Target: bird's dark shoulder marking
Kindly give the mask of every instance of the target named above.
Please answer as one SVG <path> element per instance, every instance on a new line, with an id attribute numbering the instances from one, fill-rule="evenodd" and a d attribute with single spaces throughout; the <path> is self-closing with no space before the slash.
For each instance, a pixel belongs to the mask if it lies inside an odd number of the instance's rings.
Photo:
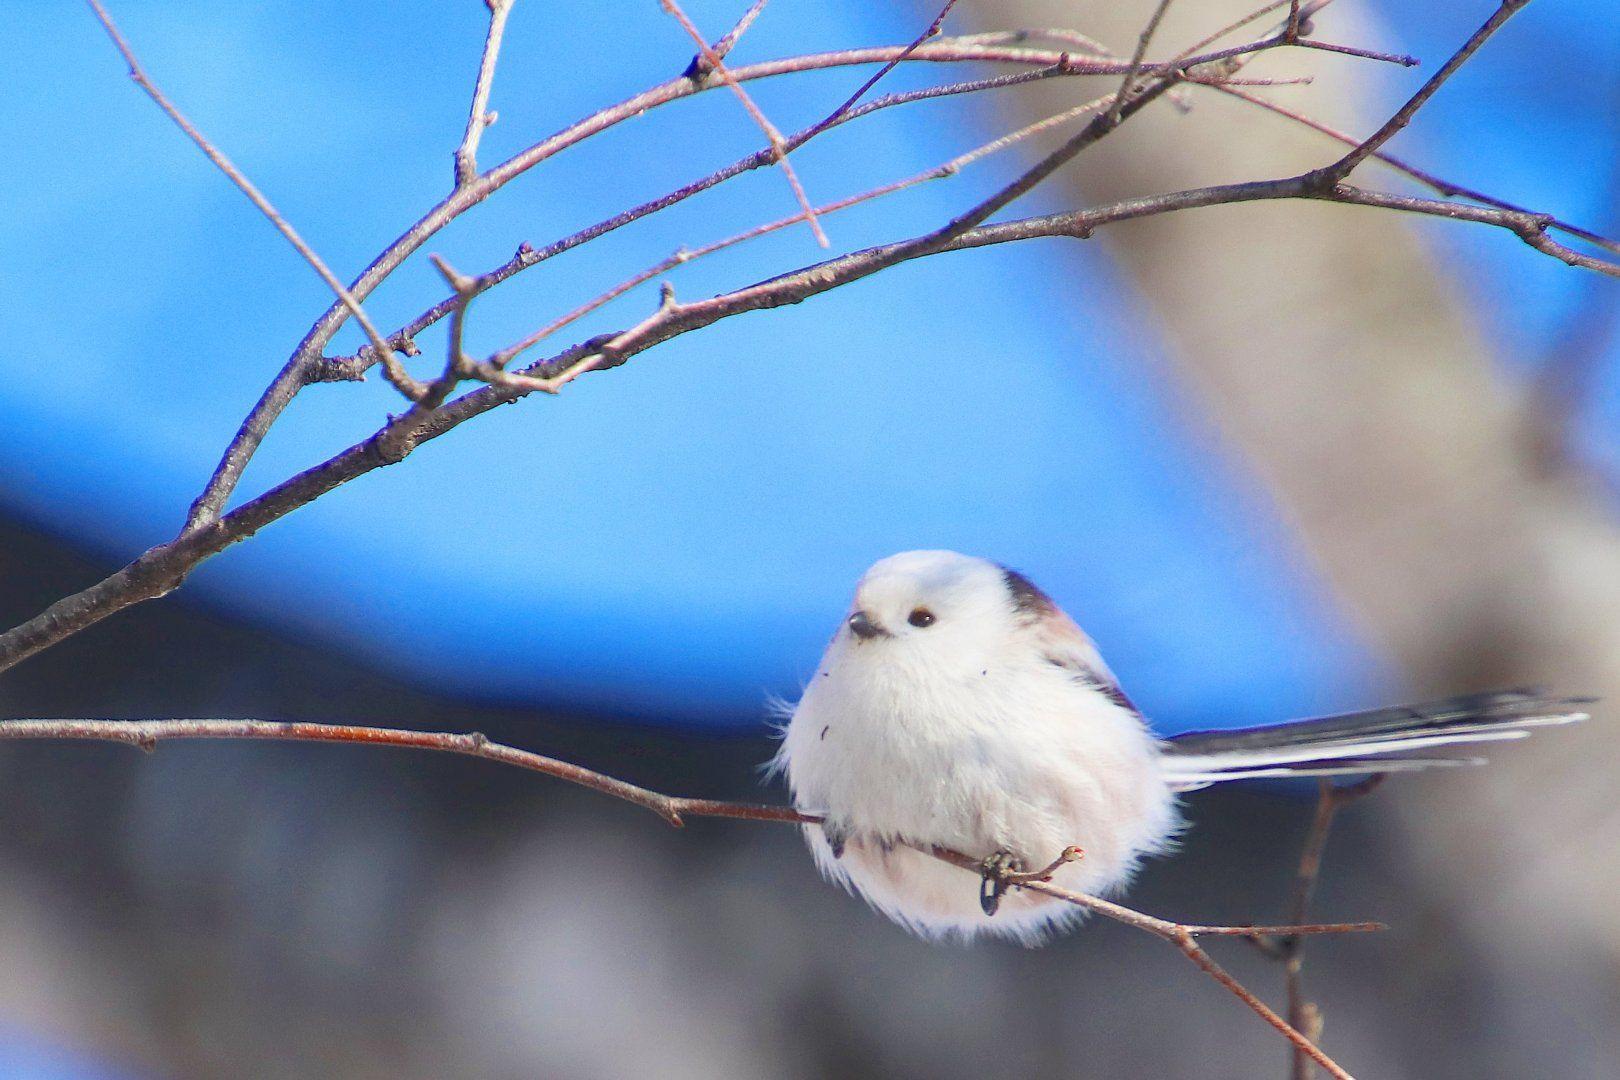
<path id="1" fill-rule="evenodd" d="M 1033 620 L 1056 611 L 1056 606 L 1050 597 L 1021 572 L 1002 566 L 1003 579 L 1017 614 Z"/>

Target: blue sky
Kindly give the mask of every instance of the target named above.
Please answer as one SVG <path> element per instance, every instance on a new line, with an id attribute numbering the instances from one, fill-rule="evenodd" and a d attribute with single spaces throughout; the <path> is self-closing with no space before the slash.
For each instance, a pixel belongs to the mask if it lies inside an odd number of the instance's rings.
<path id="1" fill-rule="evenodd" d="M 1152 321 L 1100 245 L 1050 242 L 930 259 L 795 307 L 730 320 L 547 398 L 500 410 L 303 510 L 205 566 L 186 588 L 192 598 L 314 641 L 343 642 L 367 661 L 449 692 L 740 730 L 761 724 L 766 694 L 790 695 L 814 663 L 863 567 L 896 549 L 954 546 L 1024 568 L 1087 626 L 1140 702 L 1169 730 L 1320 710 L 1384 697 L 1388 673 L 1305 566 L 1264 493 L 1178 394 Z M 172 534 L 242 416 L 330 296 L 308 268 L 124 77 L 109 43 L 77 5 L 8 5 L 10 78 L 0 289 L 12 297 L 0 433 L 0 504 L 119 562 Z M 156 81 L 251 175 L 342 276 L 352 274 L 445 191 L 484 28 L 479 3 L 189 5 L 125 0 L 112 8 Z M 1620 29 L 1599 4 L 1546 1 L 1518 20 L 1444 93 L 1400 147 L 1437 170 L 1578 220 L 1608 221 L 1616 135 L 1590 85 L 1549 71 L 1599 71 L 1620 45 Z M 728 96 L 716 92 L 629 123 L 523 177 L 428 246 L 470 273 L 498 264 L 523 239 L 539 245 L 754 150 L 760 137 Z M 488 165 L 573 120 L 680 71 L 692 46 L 653 3 L 517 7 L 481 158 Z M 483 351 L 520 336 L 648 262 L 793 211 L 780 174 L 764 169 L 516 278 L 474 308 L 469 344 Z M 1583 277 L 1485 230 L 1425 227 L 1504 352 L 1529 356 L 1589 286 Z M 826 201 L 935 164 L 987 138 L 990 120 L 961 102 L 939 102 L 850 125 L 794 157 L 813 199 Z M 250 495 L 370 433 L 400 399 L 378 380 L 309 389 L 272 433 L 243 483 Z M 928 17 L 919 8 L 777 1 L 744 41 L 742 59 L 913 36 Z M 827 221 L 836 246 L 858 246 L 930 228 L 1010 173 L 1012 157 Z M 1419 72 L 1377 71 L 1395 100 L 1469 33 L 1488 4 L 1393 6 L 1389 42 L 1426 60 Z M 806 230 L 794 229 L 671 275 L 682 296 L 697 297 L 822 257 Z M 865 77 L 846 70 L 755 87 L 762 106 L 789 131 L 821 117 Z M 396 326 L 441 293 L 434 271 L 418 258 L 367 305 L 381 326 Z M 643 289 L 580 325 L 579 338 L 638 320 L 656 297 Z M 1609 454 L 1614 394 L 1606 391 L 1584 415 L 1591 452 Z M 693 17 L 717 33 L 743 4 L 691 3 Z M 444 348 L 442 328 L 422 336 L 430 357 Z"/>

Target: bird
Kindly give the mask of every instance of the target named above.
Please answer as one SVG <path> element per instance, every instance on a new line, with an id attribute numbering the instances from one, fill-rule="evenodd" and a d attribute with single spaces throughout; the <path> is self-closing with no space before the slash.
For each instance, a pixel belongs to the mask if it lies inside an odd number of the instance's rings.
<path id="1" fill-rule="evenodd" d="M 1157 736 L 1082 629 L 1026 575 L 990 560 L 947 550 L 897 553 L 872 565 L 860 579 L 851 606 L 780 732 L 779 749 L 767 768 L 785 776 L 795 810 L 817 819 L 802 828 L 819 870 L 909 931 L 932 940 L 998 937 L 1033 946 L 1043 943 L 1083 919 L 1083 909 L 1041 892 L 1016 888 L 1020 875 L 1046 869 L 1057 886 L 1094 895 L 1118 895 L 1144 859 L 1171 851 L 1183 828 L 1179 795 L 1218 783 L 1277 777 L 1330 777 L 1479 763 L 1478 759 L 1419 753 L 1443 747 L 1522 738 L 1536 728 L 1586 719 L 1586 699 L 1553 697 L 1532 689 L 1475 693 L 1438 701 L 1245 728 Z M 938 847 L 983 860 L 979 883 L 928 852 Z"/>

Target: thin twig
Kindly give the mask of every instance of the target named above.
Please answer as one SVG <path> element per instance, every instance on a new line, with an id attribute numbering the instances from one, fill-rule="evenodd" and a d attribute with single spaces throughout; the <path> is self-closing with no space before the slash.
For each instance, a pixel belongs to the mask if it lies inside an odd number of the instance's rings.
<path id="1" fill-rule="evenodd" d="M 1504 0 L 1498 8 L 1425 84 L 1372 135 L 1355 147 L 1336 162 L 1312 174 L 1316 181 L 1325 185 L 1343 180 L 1363 161 L 1377 151 L 1396 134 L 1407 126 L 1419 110 L 1484 43 L 1510 18 L 1528 4 L 1529 0 Z"/>
<path id="2" fill-rule="evenodd" d="M 943 40 L 960 45 L 1017 45 L 1029 41 L 1046 41 L 1058 43 L 1094 56 L 1110 59 L 1123 59 L 1115 54 L 1105 45 L 1095 39 L 1076 31 L 1060 28 L 1035 28 L 1031 29 L 1003 30 L 952 36 Z"/>
<path id="3" fill-rule="evenodd" d="M 811 135 L 832 126 L 844 116 L 879 82 L 897 66 L 911 56 L 919 46 L 940 33 L 945 19 L 958 0 L 947 0 L 929 26 L 900 53 L 881 67 L 871 76 L 847 99 L 823 120 L 811 129 Z"/>
<path id="4" fill-rule="evenodd" d="M 486 367 L 499 371 L 544 340 L 649 280 L 685 264 L 783 229 L 804 220 L 802 212 L 757 226 L 716 242 L 693 249 L 683 249 L 629 277 L 513 344 L 499 350 L 488 358 Z M 935 180 L 952 176 L 971 164 L 1020 141 L 1098 109 L 1111 100 L 1111 96 L 1104 96 L 1025 126 L 917 174 L 817 207 L 814 213 L 823 218 L 854 206 Z"/>
<path id="5" fill-rule="evenodd" d="M 765 135 L 775 155 L 775 159 L 788 183 L 819 245 L 824 249 L 831 244 L 815 215 L 801 181 L 788 159 L 788 151 L 781 133 L 758 106 L 741 84 L 727 69 L 722 58 L 710 45 L 676 0 L 659 0 L 662 8 L 677 21 L 697 45 L 709 74 L 719 79 L 732 90 L 746 111 Z"/>
<path id="6" fill-rule="evenodd" d="M 703 817 L 819 825 L 822 819 L 787 807 L 674 797 L 571 763 L 492 741 L 480 733 L 441 733 L 350 725 L 232 719 L 156 720 L 26 719 L 0 721 L 0 740 L 58 739 L 121 742 L 151 752 L 163 741 L 200 739 L 311 742 L 406 748 L 460 754 L 551 776 L 650 810 L 675 827 L 684 826 L 686 818 Z M 1368 932 L 1385 929 L 1378 923 L 1310 924 L 1270 927 L 1212 926 L 1179 923 L 1143 913 L 1117 903 L 1057 886 L 1037 875 L 1023 874 L 1009 884 L 1064 901 L 1166 940 L 1286 1038 L 1298 1050 L 1342 1080 L 1353 1080 L 1347 1072 L 1210 958 L 1196 939 L 1203 936 L 1312 935 Z M 916 849 L 974 874 L 982 873 L 983 858 L 948 849 L 918 845 Z M 1078 855 L 1069 848 L 1041 874 L 1050 873 Z"/>
<path id="7" fill-rule="evenodd" d="M 1319 794 L 1310 829 L 1302 849 L 1291 894 L 1288 918 L 1296 924 L 1304 924 L 1318 882 L 1328 837 L 1336 815 L 1344 806 L 1370 793 L 1384 781 L 1386 774 L 1373 774 L 1358 783 L 1337 786 L 1325 777 L 1319 781 Z M 1303 974 L 1305 939 L 1298 935 L 1286 935 L 1277 940 L 1274 955 L 1284 962 L 1289 1023 L 1315 1043 L 1321 1039 L 1322 1011 L 1304 995 Z M 1297 1046 L 1291 1054 L 1291 1080 L 1313 1080 L 1314 1070 L 1312 1058 Z"/>
<path id="8" fill-rule="evenodd" d="M 1137 45 L 1107 115 L 1110 122 L 1118 119 L 1135 81 L 1142 68 L 1144 57 L 1163 18 L 1173 0 L 1159 0 L 1149 20 L 1140 33 Z"/>
<path id="9" fill-rule="evenodd" d="M 203 135 L 146 74 L 128 43 L 99 0 L 87 1 L 125 62 L 132 79 L 274 226 L 326 283 L 349 313 L 361 324 L 391 382 L 409 398 L 419 396 L 423 388 L 406 371 L 362 308 L 360 302 L 331 271 L 320 257 L 239 168 Z"/>
<path id="10" fill-rule="evenodd" d="M 485 0 L 489 11 L 488 27 L 463 140 L 454 156 L 454 185 L 459 188 L 471 183 L 478 173 L 477 152 L 484 131 L 497 120 L 496 114 L 487 108 L 506 23 L 515 0 Z"/>
<path id="11" fill-rule="evenodd" d="M 1213 32 L 1184 49 L 1175 59 L 1181 62 L 1188 57 L 1199 53 L 1213 43 L 1246 26 L 1273 11 L 1288 4 L 1291 0 L 1271 0 L 1271 1 Z"/>
<path id="12" fill-rule="evenodd" d="M 1371 158 L 1403 174 L 1436 192 L 1447 197 L 1462 198 L 1522 214 L 1536 213 L 1526 207 L 1444 179 L 1386 151 L 1380 150 L 1372 154 Z M 1350 147 L 1359 146 L 1361 139 L 1335 128 L 1297 110 L 1241 89 L 1231 80 L 1202 84 L 1308 127 Z M 1620 254 L 1620 243 L 1597 232 L 1548 215 L 1548 226 L 1614 253 Z"/>
<path id="13" fill-rule="evenodd" d="M 722 60 L 727 57 L 766 6 L 767 0 L 756 0 L 726 33 L 711 46 L 711 53 Z M 700 53 L 694 60 L 694 69 L 689 72 L 690 77 L 700 78 L 707 73 L 707 68 L 703 66 L 703 57 Z"/>

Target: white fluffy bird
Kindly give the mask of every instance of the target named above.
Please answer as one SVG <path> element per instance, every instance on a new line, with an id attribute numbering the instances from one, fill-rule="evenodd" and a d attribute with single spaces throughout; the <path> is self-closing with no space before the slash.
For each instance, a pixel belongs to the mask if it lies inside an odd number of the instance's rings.
<path id="1" fill-rule="evenodd" d="M 1073 844 L 1084 856 L 1055 870 L 1054 883 L 1093 894 L 1122 889 L 1143 857 L 1165 850 L 1178 831 L 1177 793 L 1229 780 L 1394 771 L 1463 763 L 1455 758 L 1406 756 L 1443 745 L 1521 738 L 1534 727 L 1584 719 L 1577 700 L 1549 698 L 1527 691 L 1481 694 L 1432 703 L 1238 730 L 1155 737 L 1082 630 L 1026 577 L 996 563 L 947 551 L 915 551 L 880 560 L 862 577 L 849 613 L 791 716 L 774 765 L 786 773 L 797 808 L 826 818 L 804 831 L 820 869 L 897 922 L 926 938 L 996 934 L 1034 944 L 1081 917 L 1082 909 L 1033 891 L 1006 888 L 1005 871 L 1046 867 Z M 983 886 L 918 848 L 943 847 L 987 860 Z"/>

